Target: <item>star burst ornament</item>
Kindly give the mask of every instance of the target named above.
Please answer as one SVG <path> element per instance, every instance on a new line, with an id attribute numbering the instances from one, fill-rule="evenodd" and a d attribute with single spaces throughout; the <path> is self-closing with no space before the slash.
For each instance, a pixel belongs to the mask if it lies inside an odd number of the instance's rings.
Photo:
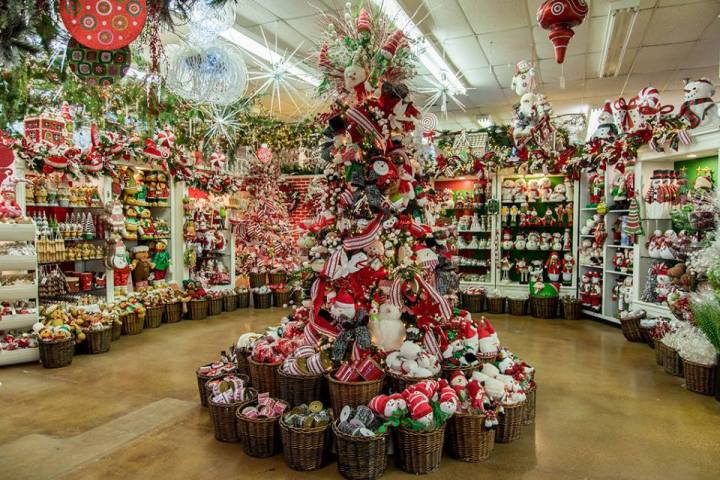
<path id="1" fill-rule="evenodd" d="M 221 139 L 228 143 L 232 143 L 241 125 L 238 119 L 245 110 L 247 103 L 243 102 L 239 105 L 223 106 L 211 105 L 202 109 L 207 127 L 205 135 L 206 140 L 212 142 L 216 142 Z"/>
<path id="2" fill-rule="evenodd" d="M 249 81 L 260 81 L 261 83 L 250 98 L 256 97 L 269 92 L 270 96 L 270 114 L 282 111 L 282 105 L 281 94 L 286 94 L 295 107 L 295 111 L 299 113 L 300 109 L 295 95 L 303 96 L 302 92 L 295 86 L 295 82 L 303 82 L 292 72 L 297 72 L 299 65 L 303 64 L 308 57 L 300 59 L 296 58 L 297 53 L 304 43 L 300 43 L 290 54 L 286 51 L 278 52 L 277 34 L 275 38 L 275 47 L 272 51 L 268 44 L 265 32 L 261 30 L 267 52 L 277 52 L 275 55 L 268 55 L 272 60 L 270 64 L 248 52 L 260 70 L 249 72 Z"/>
<path id="3" fill-rule="evenodd" d="M 428 110 L 438 102 L 440 103 L 440 111 L 447 119 L 448 109 L 448 99 L 465 112 L 465 105 L 459 100 L 458 95 L 466 95 L 466 91 L 459 91 L 452 86 L 447 78 L 447 72 L 442 72 L 440 80 L 432 81 L 430 86 L 424 87 L 420 86 L 415 89 L 420 93 L 429 95 L 423 106 L 423 110 Z M 458 72 L 455 77 L 462 79 L 462 73 Z"/>

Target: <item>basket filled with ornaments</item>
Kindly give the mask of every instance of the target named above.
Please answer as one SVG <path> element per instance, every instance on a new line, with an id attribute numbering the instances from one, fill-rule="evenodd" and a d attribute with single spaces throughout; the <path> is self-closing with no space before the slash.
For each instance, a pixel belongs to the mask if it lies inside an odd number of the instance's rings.
<path id="1" fill-rule="evenodd" d="M 500 294 L 500 291 L 495 290 L 487 294 L 486 303 L 487 301 L 487 309 L 488 313 L 495 314 L 501 314 L 505 312 L 506 297 Z"/>
<path id="2" fill-rule="evenodd" d="M 522 360 L 515 354 L 504 346 L 499 353 L 495 365 L 501 374 L 511 376 L 519 385 L 522 390 L 525 394 L 527 402 L 525 410 L 525 414 L 523 424 L 528 425 L 534 423 L 536 412 L 536 399 L 537 385 L 535 379 L 535 369 Z"/>
<path id="3" fill-rule="evenodd" d="M 520 382 L 510 375 L 502 374 L 498 368 L 493 363 L 485 363 L 481 370 L 473 373 L 471 378 L 477 380 L 483 384 L 486 392 L 492 399 L 500 403 L 502 408 L 495 436 L 496 443 L 509 443 L 519 438 L 526 418 L 527 397 Z"/>
<path id="4" fill-rule="evenodd" d="M 337 456 L 337 470 L 345 478 L 352 480 L 373 480 L 379 478 L 384 473 L 387 463 L 387 453 L 390 430 L 380 416 L 367 406 L 362 405 L 355 408 L 347 406 L 342 409 L 337 419 L 333 422 L 332 427 L 335 436 Z M 399 394 L 381 397 L 386 404 L 376 407 L 380 410 L 386 411 L 388 398 L 397 398 Z M 394 408 L 391 404 L 388 416 L 392 415 Z"/>
<path id="5" fill-rule="evenodd" d="M 274 284 L 268 285 L 272 292 L 272 302 L 275 307 L 283 308 L 287 308 L 291 301 L 292 295 L 292 290 L 285 282 L 280 284 Z"/>
<path id="6" fill-rule="evenodd" d="M 329 458 L 332 443 L 331 426 L 333 419 L 333 413 L 331 409 L 325 407 L 321 401 L 315 400 L 307 404 L 302 404 L 293 408 L 281 417 L 280 426 L 284 459 L 289 468 L 300 471 L 311 471 L 319 469 L 326 464 Z"/>
<path id="7" fill-rule="evenodd" d="M 494 328 L 487 318 L 483 317 L 478 321 L 473 321 L 468 312 L 460 310 L 458 316 L 446 324 L 442 328 L 436 327 L 435 334 L 439 340 L 440 351 L 442 356 L 442 375 L 447 381 L 458 370 L 469 376 L 472 372 L 481 368 L 483 363 L 492 362 L 496 359 L 499 348 L 499 341 Z"/>
<path id="8" fill-rule="evenodd" d="M 168 323 L 176 323 L 181 321 L 185 304 L 190 301 L 190 299 L 185 292 L 176 285 L 172 285 L 162 290 L 164 299 L 164 309 L 163 322 Z"/>
<path id="9" fill-rule="evenodd" d="M 279 420 L 284 412 L 288 409 L 288 405 L 284 401 L 271 397 L 266 391 L 258 394 L 256 400 L 246 404 L 236 410 L 237 431 L 244 453 L 252 457 L 269 457 L 279 453 L 282 448 L 279 427 Z"/>
<path id="10" fill-rule="evenodd" d="M 248 364 L 252 385 L 260 391 L 269 393 L 271 397 L 278 398 L 279 393 L 278 380 L 278 370 L 287 357 L 291 356 L 297 348 L 307 344 L 304 335 L 305 323 L 290 317 L 285 317 L 279 326 L 269 328 L 265 335 L 254 342 L 251 354 L 248 358 Z"/>
<path id="11" fill-rule="evenodd" d="M 507 299 L 508 313 L 513 316 L 523 316 L 527 314 L 528 298 L 527 294 L 510 294 Z"/>
<path id="12" fill-rule="evenodd" d="M 209 290 L 211 291 L 207 291 L 208 309 L 208 316 L 215 316 L 220 314 L 223 310 L 223 292 L 214 290 Z"/>
<path id="13" fill-rule="evenodd" d="M 270 308 L 272 304 L 272 291 L 270 287 L 266 285 L 261 286 L 252 288 L 253 306 L 257 309 L 263 309 Z"/>
<path id="14" fill-rule="evenodd" d="M 183 280 L 183 289 L 189 299 L 187 303 L 188 307 L 188 315 L 190 320 L 202 320 L 208 317 L 208 293 L 199 281 L 191 280 Z"/>
<path id="15" fill-rule="evenodd" d="M 136 292 L 133 292 L 117 302 L 117 306 L 120 312 L 119 316 L 122 323 L 122 335 L 136 335 L 142 333 L 146 313 L 146 309 Z"/>
<path id="16" fill-rule="evenodd" d="M 235 311 L 238 307 L 238 295 L 237 290 L 233 289 L 229 290 L 223 292 L 222 303 L 222 307 L 223 311 L 228 312 Z"/>
<path id="17" fill-rule="evenodd" d="M 90 312 L 84 309 L 70 308 L 70 314 L 76 324 L 80 326 L 85 336 L 84 341 L 79 346 L 81 353 L 98 354 L 109 352 L 112 339 L 112 328 L 116 317 L 108 310 L 102 308 L 97 312 Z"/>
<path id="18" fill-rule="evenodd" d="M 459 399 L 458 410 L 448 421 L 445 447 L 450 456 L 459 460 L 467 462 L 479 462 L 487 459 L 493 450 L 495 442 L 495 429 L 498 423 L 498 417 L 502 407 L 499 402 L 488 395 L 481 381 L 472 377 L 468 378 L 462 371 L 455 371 L 449 381 L 449 385 L 456 393 Z"/>
<path id="19" fill-rule="evenodd" d="M 695 326 L 688 324 L 682 324 L 676 343 L 677 352 L 682 363 L 682 369 L 685 380 L 685 387 L 690 391 L 706 395 L 715 395 L 716 382 L 715 378 L 718 352 L 703 331 Z M 716 299 L 713 314 L 717 315 L 718 311 Z M 703 313 L 697 306 L 696 311 Z M 717 337 L 718 331 L 713 332 Z M 707 293 L 702 296 L 712 295 Z"/>
<path id="20" fill-rule="evenodd" d="M 39 322 L 33 325 L 33 330 L 37 339 L 41 364 L 46 368 L 60 368 L 68 366 L 72 363 L 75 347 L 75 327 L 70 324 L 59 323 L 55 320 L 45 325 Z"/>
<path id="21" fill-rule="evenodd" d="M 474 313 L 484 312 L 485 308 L 486 290 L 480 286 L 463 290 L 461 294 L 461 300 L 462 308 Z"/>
<path id="22" fill-rule="evenodd" d="M 218 441 L 227 442 L 239 442 L 240 438 L 238 434 L 236 423 L 236 412 L 246 404 L 256 399 L 258 395 L 257 391 L 249 386 L 248 376 L 233 374 L 213 378 L 206 383 L 206 390 L 208 409 L 213 426 L 214 435 Z"/>
<path id="23" fill-rule="evenodd" d="M 237 371 L 236 365 L 232 356 L 223 351 L 221 352 L 219 360 L 200 366 L 196 371 L 198 389 L 201 405 L 207 408 L 207 396 L 206 385 L 208 381 L 227 375 L 240 375 Z"/>
<path id="24" fill-rule="evenodd" d="M 533 317 L 548 319 L 557 318 L 559 301 L 560 284 L 555 282 L 543 282 L 541 278 L 536 281 L 530 283 L 531 313 Z"/>
<path id="25" fill-rule="evenodd" d="M 451 388 L 445 379 L 438 380 L 426 380 L 412 385 L 398 394 L 382 395 L 371 399 L 368 405 L 374 412 L 384 418 L 388 426 L 392 426 L 396 462 L 403 471 L 414 474 L 424 474 L 433 472 L 439 469 L 443 450 L 446 422 L 457 410 L 459 402 L 456 392 Z"/>
<path id="26" fill-rule="evenodd" d="M 238 339 L 235 345 L 237 372 L 250 376 L 249 358 L 252 354 L 255 343 L 259 340 L 263 338 L 263 334 L 254 332 L 249 332 L 241 335 Z"/>
<path id="27" fill-rule="evenodd" d="M 239 287 L 236 289 L 237 297 L 237 304 L 238 308 L 249 308 L 250 304 L 250 290 L 245 287 Z"/>
<path id="28" fill-rule="evenodd" d="M 165 289 L 161 287 L 148 287 L 137 292 L 146 309 L 146 313 L 144 323 L 144 328 L 157 328 L 161 325 L 165 309 L 165 301 L 161 293 Z"/>

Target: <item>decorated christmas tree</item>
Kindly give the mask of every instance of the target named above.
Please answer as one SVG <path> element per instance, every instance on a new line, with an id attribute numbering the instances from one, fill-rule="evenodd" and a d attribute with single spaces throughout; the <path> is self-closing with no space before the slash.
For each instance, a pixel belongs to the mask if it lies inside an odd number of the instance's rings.
<path id="1" fill-rule="evenodd" d="M 297 228 L 291 223 L 285 202 L 284 194 L 278 187 L 279 169 L 272 163 L 265 164 L 258 161 L 251 165 L 245 188 L 249 195 L 249 202 L 243 214 L 235 220 L 236 244 L 236 272 L 241 275 L 263 272 L 291 273 L 299 267 L 299 259 L 295 239 L 298 235 Z"/>

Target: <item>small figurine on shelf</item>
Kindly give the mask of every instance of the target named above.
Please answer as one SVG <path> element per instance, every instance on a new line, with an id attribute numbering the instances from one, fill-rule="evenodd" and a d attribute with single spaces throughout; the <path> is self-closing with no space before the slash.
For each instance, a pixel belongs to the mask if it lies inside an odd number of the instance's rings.
<path id="1" fill-rule="evenodd" d="M 564 254 L 561 264 L 562 282 L 566 285 L 570 285 L 572 282 L 575 260 L 570 252 Z"/>
<path id="2" fill-rule="evenodd" d="M 120 295 L 124 295 L 127 291 L 127 287 L 129 279 L 130 269 L 130 258 L 124 243 L 119 239 L 114 240 L 116 241 L 111 242 L 107 257 L 105 262 L 107 267 L 113 270 L 114 290 Z"/>
<path id="3" fill-rule="evenodd" d="M 545 263 L 545 268 L 547 275 L 548 280 L 551 282 L 559 282 L 561 275 L 561 265 L 559 256 L 557 252 L 552 252 L 549 256 Z"/>
<path id="4" fill-rule="evenodd" d="M 527 284 L 529 280 L 529 266 L 528 262 L 525 258 L 521 258 L 516 261 L 515 268 L 519 276 L 521 284 Z"/>
<path id="5" fill-rule="evenodd" d="M 622 282 L 619 290 L 618 301 L 618 307 L 619 311 L 631 311 L 631 304 L 633 284 L 633 277 L 627 276 Z"/>
<path id="6" fill-rule="evenodd" d="M 0 218 L 17 218 L 23 215 L 22 209 L 18 204 L 16 200 L 16 185 L 21 181 L 14 177 L 8 177 L 3 181 L 2 192 L 2 203 L 0 203 Z"/>
<path id="7" fill-rule="evenodd" d="M 152 257 L 153 270 L 154 284 L 161 283 L 165 281 L 170 264 L 170 256 L 167 250 L 167 240 L 158 240 L 155 244 L 155 250 Z"/>
<path id="8" fill-rule="evenodd" d="M 509 283 L 510 281 L 509 273 L 513 267 L 513 263 L 510 257 L 506 256 L 501 259 L 500 267 L 501 271 L 501 283 Z"/>
<path id="9" fill-rule="evenodd" d="M 597 312 L 601 312 L 602 294 L 602 288 L 601 277 L 599 272 L 593 272 L 591 275 L 591 284 L 590 293 L 589 293 L 591 309 Z"/>
<path id="10" fill-rule="evenodd" d="M 582 304 L 584 308 L 590 308 L 591 304 L 590 296 L 592 287 L 591 282 L 590 273 L 586 272 L 582 274 L 581 279 L 579 290 L 579 297 Z"/>
<path id="11" fill-rule="evenodd" d="M 133 254 L 133 260 L 131 266 L 134 289 L 138 289 L 147 287 L 151 271 L 154 267 L 149 257 L 149 247 L 144 245 L 134 247 L 132 250 Z"/>
<path id="12" fill-rule="evenodd" d="M 515 226 L 517 225 L 519 210 L 519 209 L 516 204 L 511 206 L 510 211 L 510 225 Z"/>

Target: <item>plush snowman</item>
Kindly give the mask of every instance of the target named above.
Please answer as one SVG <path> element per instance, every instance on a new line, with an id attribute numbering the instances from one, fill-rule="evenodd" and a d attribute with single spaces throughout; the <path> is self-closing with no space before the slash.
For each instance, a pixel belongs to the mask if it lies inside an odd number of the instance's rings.
<path id="1" fill-rule="evenodd" d="M 693 129 L 705 124 L 713 124 L 718 122 L 718 109 L 712 97 L 715 93 L 715 88 L 708 78 L 703 78 L 686 82 L 684 90 L 684 101 L 681 105 L 679 115 L 686 124 Z"/>
<path id="2" fill-rule="evenodd" d="M 590 138 L 601 140 L 609 140 L 615 138 L 618 134 L 618 129 L 615 123 L 612 110 L 611 104 L 608 100 L 604 105 L 603 108 L 598 117 L 598 125 Z"/>
<path id="3" fill-rule="evenodd" d="M 452 415 L 456 412 L 459 407 L 459 399 L 454 389 L 450 387 L 444 379 L 442 379 L 441 382 L 439 400 L 440 410 L 444 413 L 448 415 Z"/>
<path id="4" fill-rule="evenodd" d="M 532 64 L 526 60 L 521 60 L 516 65 L 514 75 L 511 82 L 511 89 L 514 90 L 517 95 L 522 97 L 526 93 L 534 92 L 536 88 L 536 76 L 534 68 Z"/>
<path id="5" fill-rule="evenodd" d="M 433 423 L 434 419 L 433 410 L 427 397 L 417 390 L 404 395 L 411 417 L 415 421 L 427 427 Z"/>
<path id="6" fill-rule="evenodd" d="M 400 394 L 394 394 L 390 395 L 379 395 L 372 398 L 368 404 L 368 407 L 374 412 L 380 416 L 386 418 L 392 417 L 395 414 L 404 412 L 407 408 L 405 400 Z"/>
<path id="7" fill-rule="evenodd" d="M 359 96 L 365 88 L 365 84 L 367 79 L 367 73 L 364 68 L 356 64 L 354 64 L 347 67 L 344 71 L 344 82 L 346 90 L 349 92 L 355 91 Z"/>
<path id="8" fill-rule="evenodd" d="M 388 302 L 381 305 L 378 310 L 378 314 L 370 322 L 368 327 L 373 343 L 384 351 L 391 351 L 400 349 L 406 336 L 405 326 L 401 319 L 401 312 L 398 306 Z"/>
<path id="9" fill-rule="evenodd" d="M 341 317 L 345 317 L 352 320 L 356 316 L 357 311 L 354 299 L 348 292 L 343 290 L 336 295 L 332 301 L 332 304 L 330 308 L 330 312 L 333 318 L 337 319 Z"/>

